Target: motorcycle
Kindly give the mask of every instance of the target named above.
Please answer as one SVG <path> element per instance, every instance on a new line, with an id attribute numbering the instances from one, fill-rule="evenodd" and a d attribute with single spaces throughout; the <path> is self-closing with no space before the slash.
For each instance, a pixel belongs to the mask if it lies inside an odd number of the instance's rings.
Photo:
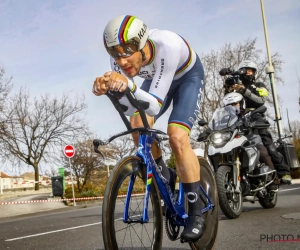
<path id="1" fill-rule="evenodd" d="M 215 111 L 209 124 L 203 120 L 198 123 L 201 126 L 206 126 L 206 130 L 199 135 L 198 141 L 205 141 L 209 143 L 208 150 L 208 158 L 212 164 L 215 172 L 219 196 L 219 204 L 223 213 L 227 218 L 232 219 L 239 217 L 242 212 L 242 202 L 253 202 L 258 201 L 262 207 L 267 209 L 275 207 L 277 202 L 277 190 L 269 190 L 268 186 L 272 184 L 276 177 L 276 171 L 263 163 L 259 162 L 260 153 L 256 146 L 262 143 L 261 139 L 257 132 L 258 129 L 265 129 L 271 125 L 259 122 L 253 122 L 251 118 L 257 113 L 264 113 L 267 108 L 262 106 L 254 110 L 246 110 L 243 115 L 237 114 L 239 104 L 243 97 L 239 93 L 233 92 L 224 96 L 223 100 L 224 106 L 215 110 Z"/>

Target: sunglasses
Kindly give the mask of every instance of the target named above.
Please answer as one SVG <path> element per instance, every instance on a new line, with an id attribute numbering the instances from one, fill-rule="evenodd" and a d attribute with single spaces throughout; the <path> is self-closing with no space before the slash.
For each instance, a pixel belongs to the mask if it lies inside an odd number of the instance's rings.
<path id="1" fill-rule="evenodd" d="M 128 43 L 126 44 L 118 45 L 110 47 L 107 48 L 107 53 L 108 51 L 109 55 L 115 59 L 119 59 L 121 57 L 128 57 L 132 55 L 133 54 L 138 51 L 138 46 L 134 44 L 130 43 Z"/>

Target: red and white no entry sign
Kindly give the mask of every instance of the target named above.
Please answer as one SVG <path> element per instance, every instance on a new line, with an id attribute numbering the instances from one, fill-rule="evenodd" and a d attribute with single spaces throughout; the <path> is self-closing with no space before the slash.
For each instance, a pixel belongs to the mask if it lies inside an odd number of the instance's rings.
<path id="1" fill-rule="evenodd" d="M 66 157 L 71 158 L 74 156 L 75 152 L 75 148 L 71 145 L 66 145 L 64 149 L 64 153 Z"/>

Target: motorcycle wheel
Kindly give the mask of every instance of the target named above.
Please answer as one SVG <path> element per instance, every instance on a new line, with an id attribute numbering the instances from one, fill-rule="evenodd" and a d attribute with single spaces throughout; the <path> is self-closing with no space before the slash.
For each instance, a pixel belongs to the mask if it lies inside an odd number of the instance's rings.
<path id="1" fill-rule="evenodd" d="M 234 219 L 239 217 L 242 212 L 242 193 L 236 194 L 238 193 L 234 193 L 233 179 L 233 175 L 232 168 L 224 165 L 219 167 L 216 174 L 216 178 L 218 190 L 219 198 L 219 204 L 222 211 L 225 216 L 230 219 Z"/>
<path id="2" fill-rule="evenodd" d="M 276 206 L 277 202 L 278 193 L 276 192 L 275 194 L 274 192 L 271 199 L 268 199 L 259 197 L 259 202 L 262 207 L 266 209 L 274 208 Z"/>

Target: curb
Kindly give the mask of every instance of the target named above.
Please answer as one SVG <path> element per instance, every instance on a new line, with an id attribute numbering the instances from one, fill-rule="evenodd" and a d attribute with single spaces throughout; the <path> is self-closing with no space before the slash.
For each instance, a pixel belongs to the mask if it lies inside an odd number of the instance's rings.
<path id="1" fill-rule="evenodd" d="M 300 184 L 300 179 L 292 179 L 292 184 Z"/>
<path id="2" fill-rule="evenodd" d="M 37 191 L 30 191 L 14 192 L 8 193 L 4 192 L 3 194 L 0 194 L 0 201 L 3 200 L 9 199 L 18 198 L 30 195 L 35 195 L 46 194 L 50 194 L 51 192 L 51 190 L 39 190 Z"/>

